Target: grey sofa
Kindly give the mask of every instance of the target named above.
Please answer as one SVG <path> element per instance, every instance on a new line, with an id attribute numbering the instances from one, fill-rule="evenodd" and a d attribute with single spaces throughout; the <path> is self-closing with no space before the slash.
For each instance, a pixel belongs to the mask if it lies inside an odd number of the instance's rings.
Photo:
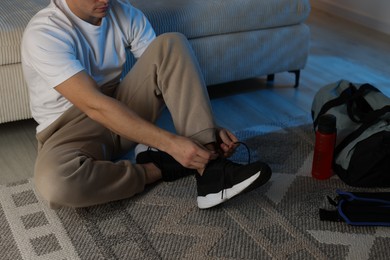
<path id="1" fill-rule="evenodd" d="M 272 81 L 274 73 L 289 71 L 294 72 L 296 76 L 295 86 L 299 85 L 299 71 L 305 67 L 309 51 L 310 34 L 309 29 L 304 23 L 310 12 L 310 0 L 135 0 L 128 0 L 136 7 L 142 10 L 149 19 L 158 34 L 173 31 L 177 31 L 186 35 L 190 42 L 198 59 L 207 84 L 211 85 L 256 77 L 266 76 Z M 0 123 L 31 118 L 29 107 L 28 92 L 23 78 L 20 60 L 20 43 L 23 31 L 29 20 L 36 12 L 48 4 L 50 0 L 3 0 L 0 13 Z M 129 60 L 125 69 L 129 70 L 135 61 L 129 53 Z"/>

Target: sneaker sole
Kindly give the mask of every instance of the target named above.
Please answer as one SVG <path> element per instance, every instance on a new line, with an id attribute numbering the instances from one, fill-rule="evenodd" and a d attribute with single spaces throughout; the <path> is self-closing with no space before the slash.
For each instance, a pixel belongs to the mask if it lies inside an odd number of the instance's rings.
<path id="1" fill-rule="evenodd" d="M 197 199 L 198 207 L 201 209 L 205 209 L 213 207 L 218 205 L 224 202 L 245 191 L 246 191 L 246 189 L 250 190 L 250 185 L 260 178 L 261 171 L 260 171 L 255 174 L 249 178 L 239 183 L 228 189 L 223 190 L 217 193 L 212 193 L 205 196 L 198 196 Z"/>

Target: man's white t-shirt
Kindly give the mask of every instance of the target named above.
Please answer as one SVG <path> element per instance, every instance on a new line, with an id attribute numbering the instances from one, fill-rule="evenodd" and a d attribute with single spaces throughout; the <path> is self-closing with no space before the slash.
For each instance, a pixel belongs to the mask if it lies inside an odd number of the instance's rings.
<path id="1" fill-rule="evenodd" d="M 38 123 L 37 132 L 42 131 L 73 105 L 58 92 L 54 88 L 80 71 L 84 70 L 101 86 L 107 83 L 119 82 L 126 59 L 126 48 L 130 48 L 136 59 L 140 56 L 155 37 L 155 33 L 145 16 L 137 9 L 133 7 L 125 0 L 112 0 L 107 16 L 103 18 L 100 25 L 96 26 L 82 20 L 72 13 L 65 0 L 51 0 L 50 5 L 35 15 L 25 29 L 22 42 L 22 63 L 24 75 L 29 89 L 31 111 L 34 118 Z"/>

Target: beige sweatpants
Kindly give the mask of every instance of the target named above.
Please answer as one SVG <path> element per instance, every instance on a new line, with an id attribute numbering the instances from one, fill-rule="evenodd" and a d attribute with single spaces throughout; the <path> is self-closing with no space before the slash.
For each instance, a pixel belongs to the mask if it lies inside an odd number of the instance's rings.
<path id="1" fill-rule="evenodd" d="M 126 160 L 113 161 L 133 147 L 134 143 L 119 136 L 92 120 L 76 108 L 72 107 L 47 128 L 37 134 L 38 146 L 38 154 L 36 162 L 34 179 L 37 190 L 53 209 L 59 206 L 82 207 L 89 206 L 130 197 L 144 190 L 145 182 L 145 174 L 143 168 Z M 204 144 L 215 141 L 215 125 L 205 84 L 193 52 L 186 38 L 179 33 L 169 33 L 157 37 L 151 44 L 118 86 L 106 87 L 105 92 L 119 100 L 146 120 L 154 123 L 165 105 L 171 113 L 177 133 L 194 139 Z"/>

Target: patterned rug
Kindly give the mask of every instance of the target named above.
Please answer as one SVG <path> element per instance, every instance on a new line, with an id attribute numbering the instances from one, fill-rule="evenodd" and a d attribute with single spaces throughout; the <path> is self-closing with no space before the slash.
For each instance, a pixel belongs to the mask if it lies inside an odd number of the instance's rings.
<path id="1" fill-rule="evenodd" d="M 390 229 L 383 227 L 354 227 L 344 223 L 324 222 L 319 220 L 318 209 L 326 205 L 326 195 L 334 197 L 336 189 L 355 190 L 345 185 L 336 177 L 323 181 L 314 180 L 310 175 L 314 135 L 310 125 L 304 125 L 288 128 L 276 125 L 265 125 L 236 133 L 249 145 L 252 160 L 260 159 L 269 163 L 274 173 L 269 183 L 254 191 L 240 196 L 218 207 L 207 210 L 197 209 L 195 181 L 193 177 L 188 177 L 172 183 L 160 183 L 150 188 L 142 194 L 133 198 L 90 208 L 76 209 L 64 208 L 56 211 L 48 209 L 42 201 L 37 197 L 31 180 L 0 187 L 0 259 L 145 259 L 354 259 L 388 259 L 390 252 Z M 242 145 L 233 158 L 233 160 L 246 162 L 248 154 Z"/>

